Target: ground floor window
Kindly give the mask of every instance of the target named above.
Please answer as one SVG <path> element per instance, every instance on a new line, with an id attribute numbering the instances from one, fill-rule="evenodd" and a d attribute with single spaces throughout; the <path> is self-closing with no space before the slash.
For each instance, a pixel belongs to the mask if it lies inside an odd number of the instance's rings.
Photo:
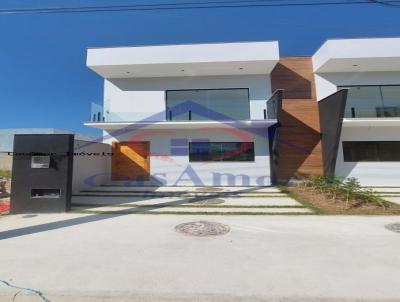
<path id="1" fill-rule="evenodd" d="M 375 161 L 400 161 L 400 141 L 348 141 L 343 143 L 343 153 L 345 162 Z"/>
<path id="2" fill-rule="evenodd" d="M 254 153 L 254 142 L 190 142 L 189 145 L 189 161 L 192 162 L 217 161 L 254 161 L 255 154 Z"/>

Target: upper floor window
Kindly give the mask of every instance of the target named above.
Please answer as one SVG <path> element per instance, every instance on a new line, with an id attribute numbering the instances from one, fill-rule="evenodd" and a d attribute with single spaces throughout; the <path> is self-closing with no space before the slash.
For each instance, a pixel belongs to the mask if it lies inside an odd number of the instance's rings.
<path id="1" fill-rule="evenodd" d="M 221 121 L 250 120 L 249 89 L 245 88 L 236 88 L 234 89 L 208 89 L 186 90 L 170 90 L 166 92 L 166 108 L 167 120 L 210 120 Z"/>
<path id="2" fill-rule="evenodd" d="M 388 85 L 384 86 L 380 86 L 342 86 L 338 88 L 345 88 L 349 89 L 348 94 L 345 112 L 345 118 L 382 117 L 400 117 L 400 85 Z"/>

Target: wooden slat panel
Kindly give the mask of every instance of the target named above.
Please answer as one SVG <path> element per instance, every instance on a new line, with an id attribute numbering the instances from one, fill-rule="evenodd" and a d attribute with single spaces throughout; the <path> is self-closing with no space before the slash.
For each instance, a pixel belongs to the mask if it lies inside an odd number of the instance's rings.
<path id="1" fill-rule="evenodd" d="M 284 99 L 282 103 L 282 110 L 280 118 L 280 125 L 286 128 L 291 127 L 302 129 L 305 127 L 309 127 L 314 130 L 318 132 L 320 131 L 319 115 L 318 110 L 318 104 L 316 101 L 300 99 Z"/>
<path id="2" fill-rule="evenodd" d="M 313 69 L 311 57 L 282 57 L 274 69 L 271 73 L 271 79 L 272 91 L 280 89 L 284 89 L 284 99 L 310 99 L 314 100 L 316 99 Z"/>
<path id="3" fill-rule="evenodd" d="M 149 180 L 150 176 L 150 148 L 149 142 L 120 142 L 116 143 L 113 143 L 112 172 L 112 180 Z"/>
<path id="4" fill-rule="evenodd" d="M 282 111 L 278 114 L 280 126 L 278 139 L 276 148 L 278 155 L 277 178 L 282 181 L 295 177 L 297 173 L 314 174 L 319 175 L 323 173 L 323 168 L 321 142 L 319 119 L 318 105 L 316 101 L 305 99 L 292 99 L 288 100 L 284 99 L 282 103 Z"/>

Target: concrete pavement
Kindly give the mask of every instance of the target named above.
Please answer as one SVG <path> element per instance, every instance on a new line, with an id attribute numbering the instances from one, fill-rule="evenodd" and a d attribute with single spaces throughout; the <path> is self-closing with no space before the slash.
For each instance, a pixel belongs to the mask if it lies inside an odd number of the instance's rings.
<path id="1" fill-rule="evenodd" d="M 236 216 L 127 215 L 43 214 L 36 216 L 17 215 L 0 218 L 0 278 L 13 284 L 39 290 L 51 301 L 297 301 L 400 301 L 400 235 L 383 228 L 387 223 L 400 222 L 400 217 L 321 216 Z M 199 220 L 220 222 L 230 226 L 231 231 L 224 236 L 200 238 L 179 234 L 173 229 L 177 224 Z M 11 301 L 14 291 L 0 285 L 0 301 Z M 29 296 L 20 293 L 14 301 L 40 301 L 37 297 Z"/>

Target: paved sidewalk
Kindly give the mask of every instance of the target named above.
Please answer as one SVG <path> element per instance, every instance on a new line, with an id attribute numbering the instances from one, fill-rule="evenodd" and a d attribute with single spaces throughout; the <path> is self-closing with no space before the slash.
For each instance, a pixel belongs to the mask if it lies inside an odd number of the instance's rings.
<path id="1" fill-rule="evenodd" d="M 74 194 L 72 198 L 72 211 L 82 213 L 115 213 L 166 214 L 201 214 L 206 215 L 210 214 L 233 215 L 256 215 L 295 214 L 299 215 L 306 214 L 313 214 L 312 210 L 307 208 L 276 187 L 127 187 L 115 186 L 100 186 Z"/>

